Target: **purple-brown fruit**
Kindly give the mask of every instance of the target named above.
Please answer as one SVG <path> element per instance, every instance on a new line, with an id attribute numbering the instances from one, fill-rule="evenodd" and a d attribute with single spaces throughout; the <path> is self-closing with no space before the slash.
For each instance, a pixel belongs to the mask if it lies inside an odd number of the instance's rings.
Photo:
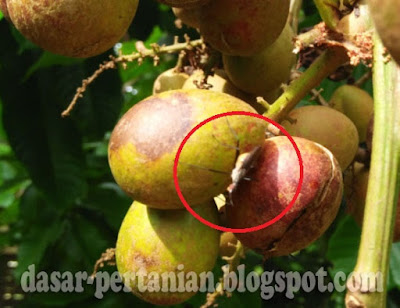
<path id="1" fill-rule="evenodd" d="M 184 208 L 175 189 L 173 174 L 174 161 L 179 147 L 184 138 L 196 125 L 217 114 L 233 111 L 244 111 L 257 113 L 252 107 L 235 97 L 222 93 L 199 89 L 194 90 L 173 90 L 154 95 L 135 105 L 123 116 L 114 129 L 109 144 L 109 162 L 111 170 L 117 183 L 133 199 L 155 208 L 170 209 Z M 230 174 L 235 164 L 237 140 L 242 153 L 251 151 L 254 147 L 262 144 L 264 139 L 266 123 L 262 120 L 247 116 L 233 116 L 212 121 L 203 126 L 194 133 L 183 148 L 178 165 L 178 178 L 181 191 L 187 202 L 194 207 L 224 192 L 231 181 Z"/>
<path id="2" fill-rule="evenodd" d="M 316 143 L 302 138 L 293 137 L 303 158 L 304 176 L 302 188 L 295 204 L 280 220 L 264 229 L 254 232 L 242 234 L 236 234 L 237 238 L 246 246 L 268 257 L 287 255 L 306 247 L 320 237 L 335 219 L 342 198 L 343 188 L 341 169 L 330 151 Z M 289 204 L 293 198 L 299 181 L 300 171 L 299 162 L 294 147 L 287 138 L 281 136 L 267 139 L 255 164 L 257 168 L 251 169 L 247 176 L 252 181 L 242 181 L 233 195 L 233 205 L 226 208 L 229 227 L 238 228 L 254 227 L 263 224 L 279 215 Z"/>
<path id="3" fill-rule="evenodd" d="M 100 0 L 60 0 L 56 1 L 40 0 L 1 0 L 1 8 L 19 31 L 27 38 L 40 47 L 53 53 L 71 57 L 91 57 L 102 53 L 114 46 L 126 32 L 136 12 L 139 0 L 122 0 L 118 1 Z"/>
<path id="4" fill-rule="evenodd" d="M 201 7 L 200 18 L 200 31 L 205 40 L 211 44 L 216 49 L 225 54 L 245 56 L 249 56 L 260 52 L 273 43 L 278 37 L 284 28 L 289 12 L 289 0 L 214 0 Z"/>

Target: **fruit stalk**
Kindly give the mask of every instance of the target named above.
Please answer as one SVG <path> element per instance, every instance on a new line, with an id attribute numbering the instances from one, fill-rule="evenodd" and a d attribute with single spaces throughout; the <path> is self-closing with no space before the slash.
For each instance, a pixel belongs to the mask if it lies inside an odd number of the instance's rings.
<path id="1" fill-rule="evenodd" d="M 297 105 L 304 96 L 321 83 L 323 79 L 331 74 L 340 66 L 349 60 L 346 50 L 341 47 L 332 47 L 327 50 L 317 58 L 314 62 L 300 77 L 295 80 L 287 87 L 285 91 L 270 107 L 264 115 L 278 122 L 279 122 L 286 118 L 287 114 Z"/>
<path id="2" fill-rule="evenodd" d="M 381 273 L 381 281 L 373 280 L 366 281 L 367 277 L 361 277 L 355 274 L 348 280 L 348 292 L 346 296 L 346 307 L 386 307 L 387 288 L 386 283 L 388 276 L 389 258 L 392 242 L 394 223 L 396 212 L 399 186 L 400 140 L 398 133 L 400 126 L 400 102 L 398 98 L 400 94 L 400 70 L 393 61 L 387 62 L 385 49 L 376 33 L 375 32 L 374 40 L 373 84 L 374 90 L 374 130 L 373 147 L 371 160 L 370 177 L 368 188 L 361 240 L 357 262 L 353 273 Z M 366 283 L 373 287 L 377 283 L 381 286 L 381 290 L 376 291 L 370 290 L 351 290 L 350 286 L 367 286 Z"/>

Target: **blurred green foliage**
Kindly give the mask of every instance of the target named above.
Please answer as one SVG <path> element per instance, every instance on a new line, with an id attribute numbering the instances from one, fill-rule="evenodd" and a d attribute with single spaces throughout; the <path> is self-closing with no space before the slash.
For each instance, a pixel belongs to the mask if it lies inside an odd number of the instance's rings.
<path id="1" fill-rule="evenodd" d="M 163 56 L 159 66 L 155 67 L 148 59 L 141 65 L 129 64 L 127 68 L 105 72 L 89 87 L 69 118 L 61 118 L 60 114 L 68 105 L 81 81 L 88 76 L 112 53 L 118 51 L 126 54 L 135 50 L 135 42 L 143 39 L 148 47 L 152 43 L 171 44 L 175 35 L 182 37 L 187 31 L 193 38 L 197 33 L 187 28 L 175 29 L 174 17 L 169 8 L 158 4 L 154 1 L 140 1 L 139 10 L 126 38 L 115 49 L 97 57 L 84 60 L 67 58 L 44 52 L 25 39 L 0 15 L 0 159 L 0 249 L 12 246 L 18 247 L 18 266 L 13 273 L 17 282 L 30 264 L 35 264 L 37 271 L 86 271 L 91 274 L 94 263 L 107 248 L 114 247 L 119 227 L 131 202 L 114 182 L 107 163 L 107 145 L 110 132 L 121 114 L 139 101 L 151 95 L 153 83 L 158 74 L 175 65 L 176 59 L 174 55 Z M 308 248 L 293 256 L 271 259 L 264 263 L 264 270 L 305 271 L 315 271 L 324 266 L 333 275 L 338 271 L 351 272 L 356 260 L 360 230 L 353 220 L 345 214 L 345 203 L 331 229 L 319 240 Z M 41 293 L 27 294 L 20 303 L 20 307 L 100 307 L 119 306 L 152 307 L 130 294 L 108 292 L 102 300 L 94 298 L 94 286 L 86 286 L 83 293 Z M 221 298 L 218 303 L 223 307 L 343 307 L 344 293 L 319 293 L 314 291 L 297 293 L 295 299 L 290 300 L 277 293 L 271 300 L 262 302 L 258 293 L 234 293 L 232 298 Z M 393 246 L 389 286 L 390 290 L 389 306 L 399 305 L 400 267 L 400 244 Z M 310 27 L 321 20 L 311 1 L 306 1 L 301 13 L 300 28 Z M 248 270 L 259 269 L 263 260 L 251 252 L 244 261 Z M 322 85 L 324 98 L 328 100 L 335 88 L 344 83 L 325 80 Z M 198 294 L 186 304 L 177 307 L 198 307 L 205 302 L 205 294 Z M 359 79 L 367 69 L 361 66 L 355 69 L 352 78 Z M 223 261 L 219 260 L 214 272 L 220 275 Z M 300 104 L 312 104 L 307 96 Z M 371 94 L 371 83 L 366 83 L 365 87 Z M 106 267 L 111 273 L 116 268 Z"/>

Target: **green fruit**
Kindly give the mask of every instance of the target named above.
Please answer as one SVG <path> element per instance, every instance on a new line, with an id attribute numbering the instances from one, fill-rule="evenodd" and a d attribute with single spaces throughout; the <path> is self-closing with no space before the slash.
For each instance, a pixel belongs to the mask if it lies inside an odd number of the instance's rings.
<path id="1" fill-rule="evenodd" d="M 180 19 L 183 23 L 191 27 L 199 29 L 200 25 L 199 16 L 200 12 L 199 9 L 195 8 L 188 8 L 190 9 L 182 8 L 172 8 L 173 12 L 176 17 Z"/>
<path id="2" fill-rule="evenodd" d="M 235 234 L 237 238 L 246 246 L 268 257 L 287 255 L 306 247 L 320 237 L 330 225 L 336 216 L 341 202 L 343 189 L 342 174 L 338 163 L 330 151 L 316 143 L 302 138 L 294 138 L 302 156 L 304 176 L 300 194 L 294 206 L 280 220 L 264 229 L 255 232 Z M 252 181 L 242 181 L 233 194 L 233 205 L 226 208 L 229 227 L 238 228 L 247 228 L 261 225 L 275 218 L 289 205 L 296 191 L 300 175 L 300 170 L 298 158 L 293 146 L 288 138 L 279 136 L 267 139 L 255 164 L 257 167 L 249 171 L 248 176 Z"/>
<path id="3" fill-rule="evenodd" d="M 202 6 L 207 3 L 211 1 L 209 0 L 158 0 L 159 2 L 173 7 L 182 8 L 194 8 Z"/>
<path id="4" fill-rule="evenodd" d="M 342 169 L 345 170 L 353 160 L 358 150 L 359 141 L 357 129 L 351 120 L 341 113 L 331 108 L 323 106 L 306 106 L 295 109 L 289 113 L 288 117 L 290 121 L 283 121 L 282 124 L 291 135 L 305 138 L 318 143 L 330 150 L 338 161 Z"/>
<path id="5" fill-rule="evenodd" d="M 373 105 L 374 107 L 373 98 L 369 94 L 369 93 L 357 87 L 349 85 L 343 85 L 336 90 L 333 94 L 329 103 L 335 109 L 347 116 L 355 125 L 357 129 L 359 136 L 359 142 L 364 142 L 366 139 L 368 124 L 373 114 Z"/>
<path id="6" fill-rule="evenodd" d="M 189 77 L 189 75 L 185 73 L 181 72 L 178 72 L 173 68 L 164 72 L 158 76 L 153 85 L 153 94 L 155 94 L 171 90 L 181 89 L 183 86 L 185 82 Z"/>
<path id="7" fill-rule="evenodd" d="M 223 59 L 224 67 L 229 78 L 236 87 L 246 92 L 261 96 L 265 96 L 272 91 L 277 89 L 283 84 L 288 82 L 292 68 L 296 61 L 296 57 L 293 53 L 293 32 L 290 26 L 287 24 L 279 38 L 270 46 L 266 48 L 261 52 L 250 57 L 244 57 L 223 55 Z"/>
<path id="8" fill-rule="evenodd" d="M 265 108 L 260 104 L 258 104 L 256 99 L 254 96 L 244 92 L 235 87 L 229 80 L 227 74 L 222 70 L 217 70 L 213 76 L 208 76 L 207 80 L 207 84 L 210 86 L 209 90 L 228 94 L 238 98 L 248 103 L 255 109 L 260 113 L 265 112 Z M 183 86 L 183 89 L 197 89 L 197 84 L 201 83 L 204 79 L 204 72 L 201 70 L 196 70 L 187 80 Z"/>
<path id="9" fill-rule="evenodd" d="M 397 63 L 400 64 L 400 20 L 399 16 L 400 8 L 400 1 L 396 0 L 369 0 L 369 4 L 371 8 L 372 16 L 379 34 L 383 42 L 383 43 Z"/>
<path id="10" fill-rule="evenodd" d="M 205 40 L 211 44 L 216 49 L 225 54 L 233 55 L 248 56 L 253 55 L 260 52 L 273 43 L 278 37 L 284 28 L 289 12 L 289 0 L 213 0 L 201 8 L 200 17 L 200 31 Z"/>
<path id="11" fill-rule="evenodd" d="M 354 168 L 346 171 L 344 175 L 345 195 L 346 202 L 348 213 L 352 216 L 359 226 L 362 226 L 363 222 L 364 212 L 368 186 L 369 174 L 369 169 L 360 163 L 355 163 Z M 394 231 L 393 242 L 397 242 L 400 241 L 400 198 L 397 207 L 397 212 L 395 220 L 395 227 Z"/>
<path id="12" fill-rule="evenodd" d="M 138 0 L 123 0 L 119 1 L 97 0 L 61 0 L 57 1 L 37 0 L 2 0 L 2 9 L 8 12 L 9 18 L 18 30 L 27 38 L 42 48 L 54 53 L 71 57 L 91 57 L 102 53 L 114 46 L 127 30 L 136 12 Z"/>
<path id="13" fill-rule="evenodd" d="M 193 296 L 196 292 L 162 292 L 162 287 L 168 285 L 162 283 L 162 277 L 170 272 L 175 273 L 184 272 L 184 279 L 189 279 L 186 273 L 193 272 L 198 275 L 203 272 L 207 272 L 213 269 L 219 250 L 219 232 L 199 222 L 187 210 L 177 210 L 167 211 L 152 209 L 138 202 L 134 202 L 125 217 L 119 231 L 115 255 L 118 270 L 126 285 L 130 286 L 134 294 L 144 300 L 156 305 L 174 305 L 185 301 Z M 139 279 L 133 275 L 141 272 L 146 273 L 143 280 L 143 286 L 147 286 L 152 279 L 149 274 L 152 272 L 160 277 L 159 284 L 161 288 L 159 292 L 142 291 Z M 217 210 L 212 201 L 197 209 L 199 215 L 205 219 L 217 224 Z M 178 288 L 179 275 L 176 279 L 176 288 Z M 198 280 L 196 285 L 200 287 Z"/>
<path id="14" fill-rule="evenodd" d="M 134 199 L 156 208 L 171 209 L 184 208 L 175 190 L 173 175 L 173 167 L 178 148 L 186 135 L 197 125 L 204 120 L 217 114 L 232 111 L 244 111 L 256 113 L 254 109 L 244 102 L 227 94 L 204 90 L 174 90 L 161 93 L 150 97 L 134 106 L 123 116 L 114 129 L 109 144 L 109 165 L 116 181 L 126 193 Z M 236 157 L 236 147 L 238 139 L 241 153 L 248 152 L 263 142 L 266 127 L 266 123 L 262 120 L 246 116 L 232 116 L 228 118 L 221 118 L 210 122 L 195 132 L 185 145 L 181 154 L 178 167 L 178 177 L 181 191 L 187 202 L 194 207 L 224 192 L 231 181 L 230 174 L 234 166 Z"/>

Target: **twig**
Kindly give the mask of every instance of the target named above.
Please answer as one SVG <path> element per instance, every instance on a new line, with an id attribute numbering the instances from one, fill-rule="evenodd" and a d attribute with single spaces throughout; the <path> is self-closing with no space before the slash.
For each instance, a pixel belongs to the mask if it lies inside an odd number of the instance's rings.
<path id="1" fill-rule="evenodd" d="M 92 275 L 90 277 L 94 279 L 99 269 L 99 268 L 103 268 L 105 264 L 112 266 L 116 265 L 115 264 L 115 248 L 109 248 L 104 252 L 103 252 L 100 258 L 96 261 Z"/>
<path id="2" fill-rule="evenodd" d="M 64 117 L 68 116 L 73 109 L 77 102 L 83 95 L 89 85 L 100 75 L 105 71 L 111 69 L 117 68 L 117 64 L 122 64 L 124 67 L 128 63 L 132 62 L 137 60 L 140 65 L 144 58 L 153 58 L 156 66 L 159 60 L 159 55 L 163 54 L 179 52 L 183 50 L 190 50 L 203 44 L 203 42 L 201 39 L 193 41 L 187 40 L 183 43 L 179 43 L 167 46 L 160 46 L 156 44 L 153 44 L 151 49 L 148 49 L 143 46 L 137 45 L 139 48 L 138 52 L 128 55 L 121 55 L 117 57 L 110 56 L 110 60 L 106 61 L 100 65 L 98 69 L 88 78 L 83 80 L 81 87 L 78 88 L 75 95 L 72 100 L 67 109 L 62 112 L 62 116 Z"/>
<path id="3" fill-rule="evenodd" d="M 353 85 L 357 87 L 362 87 L 364 83 L 368 81 L 372 76 L 372 71 L 369 71 L 367 72 L 356 81 Z"/>
<path id="4" fill-rule="evenodd" d="M 236 245 L 236 250 L 234 254 L 230 257 L 223 257 L 223 259 L 227 261 L 227 268 L 228 269 L 224 270 L 224 275 L 230 272 L 235 271 L 240 264 L 241 259 L 244 258 L 245 252 L 245 248 L 239 240 Z M 221 277 L 218 285 L 216 289 L 213 293 L 208 293 L 206 303 L 199 308 L 208 308 L 216 305 L 216 301 L 219 297 L 224 296 L 231 296 L 231 294 L 227 293 L 224 287 L 224 277 Z"/>
<path id="5" fill-rule="evenodd" d="M 278 122 L 279 122 L 286 118 L 289 112 L 299 103 L 301 99 L 317 86 L 318 86 L 323 79 L 331 74 L 340 66 L 348 61 L 348 57 L 345 49 L 340 47 L 334 47 L 327 50 L 320 56 L 313 63 L 302 75 L 291 83 L 283 94 L 271 105 L 269 109 L 264 115 Z"/>

